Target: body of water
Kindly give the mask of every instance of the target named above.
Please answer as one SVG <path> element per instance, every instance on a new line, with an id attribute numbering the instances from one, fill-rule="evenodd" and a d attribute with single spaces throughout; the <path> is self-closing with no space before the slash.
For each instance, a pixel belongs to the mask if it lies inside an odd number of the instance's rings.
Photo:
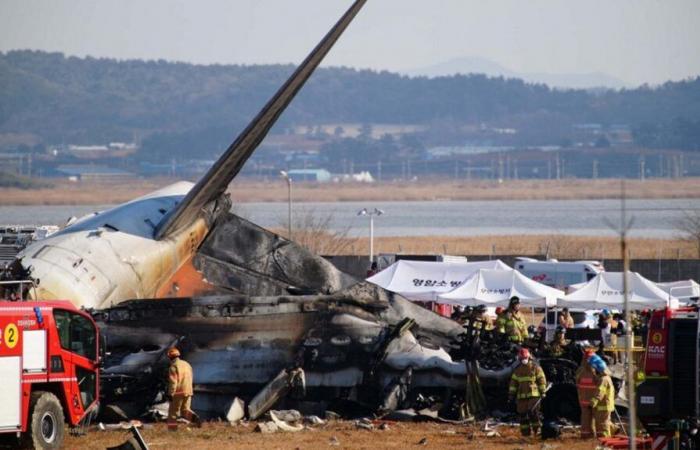
<path id="1" fill-rule="evenodd" d="M 616 234 L 610 225 L 619 226 L 621 204 L 619 200 L 529 200 L 525 201 L 445 201 L 297 203 L 293 209 L 295 215 L 311 213 L 319 217 L 332 217 L 332 227 L 338 229 L 350 228 L 350 235 L 363 236 L 368 233 L 368 216 L 358 216 L 357 212 L 364 208 L 382 210 L 384 214 L 375 218 L 375 236 L 418 236 L 441 235 L 447 236 L 537 234 L 562 234 L 595 236 Z M 684 216 L 685 211 L 700 210 L 700 199 L 675 199 L 671 200 L 627 200 L 627 216 L 634 221 L 629 235 L 637 237 L 669 238 L 679 236 L 675 224 Z M 78 206 L 12 206 L 0 207 L 0 224 L 46 224 L 63 225 L 69 217 L 83 215 L 109 208 L 111 205 L 82 205 Z M 287 203 L 249 203 L 234 205 L 234 212 L 266 228 L 279 227 L 286 223 Z"/>

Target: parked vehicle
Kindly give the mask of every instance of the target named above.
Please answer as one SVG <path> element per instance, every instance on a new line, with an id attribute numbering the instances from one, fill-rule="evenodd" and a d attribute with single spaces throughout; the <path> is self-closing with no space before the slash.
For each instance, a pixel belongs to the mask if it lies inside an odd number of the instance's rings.
<path id="1" fill-rule="evenodd" d="M 636 395 L 637 413 L 647 432 L 651 435 L 654 449 L 697 449 L 700 445 L 699 425 L 700 409 L 700 389 L 698 365 L 700 347 L 698 326 L 700 318 L 697 307 L 658 310 L 653 312 L 648 324 L 647 347 L 644 364 L 645 380 L 638 386 Z"/>
<path id="2" fill-rule="evenodd" d="M 570 313 L 574 321 L 574 328 L 596 328 L 598 320 L 597 313 L 598 315 L 598 310 L 590 310 L 570 309 Z M 562 312 L 560 311 L 548 310 L 539 325 L 539 331 L 546 330 L 547 335 L 546 336 L 547 341 L 553 339 L 558 323 L 558 315 Z"/>
<path id="3" fill-rule="evenodd" d="M 43 449 L 57 449 L 61 447 L 64 435 L 65 421 L 71 426 L 77 426 L 97 408 L 99 393 L 98 369 L 100 357 L 99 333 L 95 323 L 89 314 L 77 309 L 68 301 L 17 302 L 0 301 L 0 405 L 0 433 L 15 433 L 24 447 Z"/>
<path id="4" fill-rule="evenodd" d="M 546 261 L 541 261 L 530 258 L 521 257 L 516 260 L 515 269 L 519 271 L 524 275 L 534 280 L 549 286 L 564 290 L 571 285 L 586 282 L 592 279 L 599 273 L 605 270 L 601 263 L 597 261 L 584 261 L 562 262 L 555 259 L 550 259 Z"/>

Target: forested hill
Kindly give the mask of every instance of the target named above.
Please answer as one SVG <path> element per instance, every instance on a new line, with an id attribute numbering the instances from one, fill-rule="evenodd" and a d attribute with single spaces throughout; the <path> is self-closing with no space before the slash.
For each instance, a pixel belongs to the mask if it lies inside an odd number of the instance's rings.
<path id="1" fill-rule="evenodd" d="M 44 142 L 86 143 L 139 139 L 156 134 L 177 136 L 195 141 L 205 135 L 225 143 L 248 121 L 293 70 L 291 65 L 242 66 L 238 65 L 194 65 L 161 61 L 136 61 L 67 57 L 61 54 L 32 51 L 13 51 L 0 55 L 0 133 L 26 133 L 35 135 Z M 700 124 L 700 79 L 669 83 L 659 87 L 595 93 L 579 90 L 560 91 L 514 79 L 490 78 L 480 75 L 427 78 L 411 78 L 392 73 L 342 68 L 323 68 L 317 72 L 283 116 L 279 127 L 339 122 L 427 124 L 446 122 L 535 129 L 546 135 L 548 129 L 570 127 L 576 123 L 626 124 L 633 128 L 642 144 L 697 149 Z"/>

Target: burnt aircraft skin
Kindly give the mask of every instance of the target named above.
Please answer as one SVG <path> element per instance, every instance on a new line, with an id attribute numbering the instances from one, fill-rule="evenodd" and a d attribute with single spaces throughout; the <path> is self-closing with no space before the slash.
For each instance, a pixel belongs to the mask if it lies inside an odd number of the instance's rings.
<path id="1" fill-rule="evenodd" d="M 202 273 L 208 282 L 220 289 L 236 293 L 259 296 L 298 294 L 332 294 L 357 283 L 357 279 L 338 270 L 325 259 L 314 255 L 290 241 L 283 238 L 231 213 L 221 215 L 215 226 L 198 250 L 193 259 L 193 266 Z"/>
<path id="2" fill-rule="evenodd" d="M 104 402 L 139 413 L 154 400 L 164 378 L 153 375 L 162 373 L 167 363 L 164 354 L 168 346 L 178 342 L 187 360 L 194 366 L 197 393 L 240 395 L 248 400 L 284 368 L 299 367 L 304 369 L 309 398 L 313 398 L 315 390 L 357 388 L 356 397 L 379 407 L 382 389 L 406 370 L 412 370 L 410 389 L 463 389 L 466 370 L 465 362 L 451 356 L 460 353 L 456 338 L 465 331 L 458 323 L 427 310 L 379 287 L 344 274 L 324 259 L 285 239 L 232 214 L 226 214 L 219 219 L 193 259 L 195 265 L 211 285 L 211 293 L 191 298 L 129 301 L 94 313 L 111 349 L 104 373 Z M 504 381 L 510 372 L 510 366 L 497 370 L 480 370 L 481 377 L 495 382 Z M 391 335 L 407 318 L 416 323 L 402 336 Z M 213 409 L 201 403 L 195 407 Z M 209 395 L 207 400 L 220 405 Z"/>

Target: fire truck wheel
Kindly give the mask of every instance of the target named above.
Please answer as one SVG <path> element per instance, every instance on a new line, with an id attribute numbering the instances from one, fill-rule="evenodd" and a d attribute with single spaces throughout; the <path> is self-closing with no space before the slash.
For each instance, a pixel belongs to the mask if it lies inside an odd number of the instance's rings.
<path id="1" fill-rule="evenodd" d="M 47 450 L 59 449 L 62 444 L 64 436 L 64 417 L 61 405 L 57 397 L 53 393 L 42 391 L 37 391 L 32 393 L 30 401 L 30 411 L 28 429 L 24 436 L 23 447 L 28 448 Z"/>

